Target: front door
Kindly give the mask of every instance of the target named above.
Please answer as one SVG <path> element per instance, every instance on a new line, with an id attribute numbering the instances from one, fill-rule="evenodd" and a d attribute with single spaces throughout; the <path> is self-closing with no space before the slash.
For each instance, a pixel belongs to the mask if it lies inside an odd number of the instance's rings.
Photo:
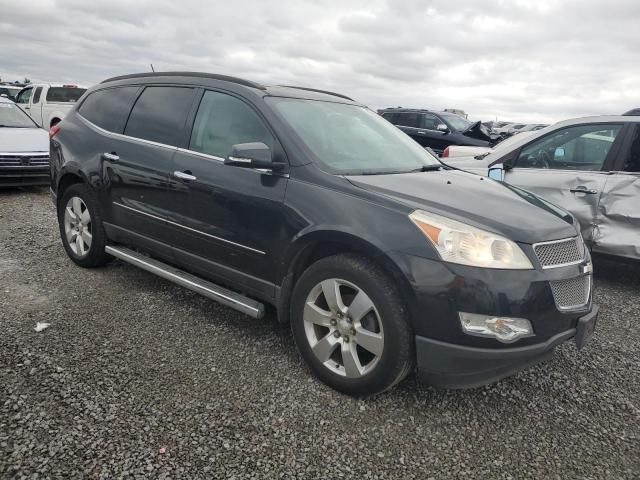
<path id="1" fill-rule="evenodd" d="M 41 118 L 39 119 L 34 117 L 31 112 L 31 104 L 30 100 L 33 93 L 33 87 L 27 87 L 20 91 L 16 98 L 16 103 L 41 127 Z"/>
<path id="2" fill-rule="evenodd" d="M 182 192 L 175 206 L 178 220 L 173 226 L 175 253 L 178 262 L 194 272 L 222 282 L 230 282 L 236 287 L 240 284 L 246 291 L 268 296 L 274 295 L 275 272 L 273 266 L 273 252 L 282 247 L 283 217 L 282 208 L 287 180 L 285 175 L 224 165 L 224 158 L 229 155 L 234 144 L 260 142 L 265 143 L 282 162 L 283 155 L 275 137 L 257 111 L 241 98 L 225 93 L 209 90 L 204 92 L 196 115 L 187 149 L 180 149 L 175 155 L 172 168 L 172 189 Z"/>
<path id="3" fill-rule="evenodd" d="M 640 125 L 635 124 L 630 126 L 625 148 L 617 158 L 612 172 L 608 175 L 604 190 L 600 200 L 596 233 L 593 249 L 595 252 L 624 257 L 640 260 Z"/>
<path id="4" fill-rule="evenodd" d="M 506 182 L 530 191 L 569 211 L 575 215 L 580 223 L 583 237 L 592 246 L 597 223 L 599 201 L 605 187 L 608 172 L 620 147 L 620 134 L 625 124 L 619 124 L 588 124 L 563 128 L 537 139 L 522 148 L 511 169 L 504 174 Z"/>

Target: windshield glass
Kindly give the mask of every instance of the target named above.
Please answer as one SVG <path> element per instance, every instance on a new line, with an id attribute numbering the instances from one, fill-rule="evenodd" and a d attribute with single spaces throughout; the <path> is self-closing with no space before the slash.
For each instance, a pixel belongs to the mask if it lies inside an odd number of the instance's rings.
<path id="1" fill-rule="evenodd" d="M 45 99 L 49 102 L 61 102 L 65 103 L 70 102 L 75 102 L 85 93 L 86 89 L 82 88 L 70 87 L 51 87 L 48 91 Z"/>
<path id="2" fill-rule="evenodd" d="M 332 173 L 347 174 L 369 174 L 404 173 L 417 170 L 430 165 L 441 165 L 439 161 L 403 132 L 378 115 L 363 107 L 352 105 L 319 101 L 272 97 L 268 97 L 267 100 L 283 118 L 299 137 L 315 158 L 330 169 Z"/>
<path id="3" fill-rule="evenodd" d="M 0 127 L 29 128 L 38 128 L 26 113 L 13 103 L 5 102 L 0 102 Z"/>
<path id="4" fill-rule="evenodd" d="M 473 123 L 464 118 L 454 114 L 439 113 L 439 114 L 454 130 L 459 131 L 464 131 Z"/>

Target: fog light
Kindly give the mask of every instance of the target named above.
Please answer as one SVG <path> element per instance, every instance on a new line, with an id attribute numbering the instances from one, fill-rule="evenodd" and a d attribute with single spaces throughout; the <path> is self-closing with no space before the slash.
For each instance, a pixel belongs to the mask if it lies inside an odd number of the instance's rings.
<path id="1" fill-rule="evenodd" d="M 529 337 L 534 335 L 532 326 L 528 319 L 490 316 L 460 312 L 460 319 L 463 331 L 470 335 L 484 337 L 494 338 L 503 343 L 511 343 L 525 337 Z"/>

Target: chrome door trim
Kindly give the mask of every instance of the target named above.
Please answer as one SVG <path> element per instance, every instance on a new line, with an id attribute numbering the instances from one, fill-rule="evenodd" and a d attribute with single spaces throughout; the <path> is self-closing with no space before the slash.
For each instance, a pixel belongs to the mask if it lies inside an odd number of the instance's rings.
<path id="1" fill-rule="evenodd" d="M 114 201 L 112 204 L 134 212 L 181 228 L 198 234 L 212 238 L 216 240 L 242 248 L 262 255 L 266 255 L 266 252 L 250 247 L 201 231 L 194 229 L 155 215 L 130 207 Z"/>

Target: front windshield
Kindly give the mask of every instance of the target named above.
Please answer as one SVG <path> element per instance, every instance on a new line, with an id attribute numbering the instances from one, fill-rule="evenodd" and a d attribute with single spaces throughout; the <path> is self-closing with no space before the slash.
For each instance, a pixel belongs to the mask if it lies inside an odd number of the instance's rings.
<path id="1" fill-rule="evenodd" d="M 440 113 L 439 115 L 451 126 L 454 130 L 459 131 L 464 131 L 470 126 L 472 122 L 464 118 L 454 114 L 450 114 Z"/>
<path id="2" fill-rule="evenodd" d="M 38 128 L 26 113 L 13 103 L 5 102 L 0 102 L 0 127 L 27 128 Z"/>
<path id="3" fill-rule="evenodd" d="M 380 116 L 363 107 L 347 104 L 288 98 L 268 97 L 267 100 L 294 131 L 315 158 L 328 168 L 332 173 L 347 174 L 369 174 L 402 173 L 419 170 L 425 167 L 441 165 L 439 161 L 403 132 Z"/>

